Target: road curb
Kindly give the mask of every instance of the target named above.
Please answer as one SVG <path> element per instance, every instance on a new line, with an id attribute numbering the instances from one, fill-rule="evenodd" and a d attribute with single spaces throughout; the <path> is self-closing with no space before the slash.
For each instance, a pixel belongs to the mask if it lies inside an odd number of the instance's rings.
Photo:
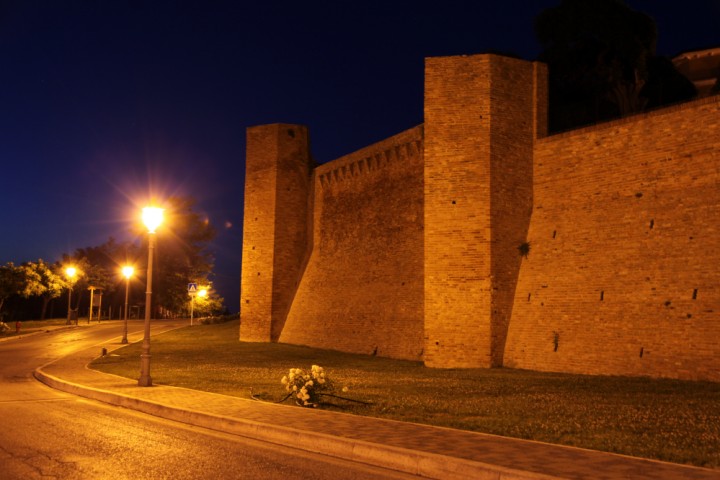
<path id="1" fill-rule="evenodd" d="M 179 422 L 298 449 L 390 469 L 433 479 L 521 480 L 548 480 L 561 478 L 543 474 L 510 469 L 474 461 L 351 439 L 248 420 L 233 418 L 164 405 L 158 403 L 66 381 L 47 373 L 40 367 L 34 371 L 34 377 L 49 387 L 75 395 L 134 410 L 144 413 Z"/>

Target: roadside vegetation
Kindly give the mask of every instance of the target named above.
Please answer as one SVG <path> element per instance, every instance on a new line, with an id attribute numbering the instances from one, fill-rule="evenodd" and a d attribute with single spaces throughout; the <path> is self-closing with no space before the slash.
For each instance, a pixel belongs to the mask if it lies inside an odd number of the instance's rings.
<path id="1" fill-rule="evenodd" d="M 371 403 L 366 405 L 335 399 L 320 407 L 350 413 L 461 429 L 715 468 L 720 467 L 720 383 L 622 377 L 574 375 L 507 369 L 428 369 L 419 362 L 397 360 L 282 344 L 238 342 L 239 323 L 237 319 L 224 323 L 202 325 L 175 330 L 153 338 L 152 343 L 153 380 L 157 383 L 207 391 L 250 399 L 252 394 L 266 401 L 279 401 L 287 395 L 281 380 L 291 368 L 310 369 L 311 365 L 320 365 L 336 385 L 349 389 L 342 396 Z M 93 362 L 92 368 L 130 378 L 136 378 L 141 346 L 138 342 Z"/>

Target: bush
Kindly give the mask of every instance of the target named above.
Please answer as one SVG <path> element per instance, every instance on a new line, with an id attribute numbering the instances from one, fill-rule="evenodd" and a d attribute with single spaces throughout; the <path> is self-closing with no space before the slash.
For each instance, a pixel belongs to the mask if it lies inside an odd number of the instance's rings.
<path id="1" fill-rule="evenodd" d="M 202 317 L 197 320 L 204 325 L 215 324 L 219 324 L 234 320 L 239 318 L 239 312 L 238 314 L 218 316 L 214 316 Z"/>

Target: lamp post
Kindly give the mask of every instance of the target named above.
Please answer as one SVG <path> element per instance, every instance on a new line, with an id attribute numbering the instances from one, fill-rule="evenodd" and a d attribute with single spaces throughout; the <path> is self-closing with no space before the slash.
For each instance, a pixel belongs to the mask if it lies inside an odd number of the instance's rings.
<path id="1" fill-rule="evenodd" d="M 124 320 L 124 324 L 123 337 L 121 341 L 122 344 L 127 344 L 128 342 L 127 333 L 128 335 L 128 310 L 129 288 L 129 283 L 130 279 L 134 272 L 134 268 L 131 266 L 126 266 L 122 268 L 122 273 L 126 280 L 126 293 L 125 297 Z"/>
<path id="2" fill-rule="evenodd" d="M 194 291 L 190 291 L 189 294 L 191 298 L 191 304 L 190 319 L 190 323 L 191 327 L 193 325 L 194 307 L 194 303 L 195 297 L 198 293 Z"/>
<path id="3" fill-rule="evenodd" d="M 87 287 L 90 292 L 90 304 L 88 316 L 88 322 L 86 323 L 90 324 L 93 315 L 94 297 L 94 293 L 97 288 L 97 287 L 91 285 L 91 286 Z"/>
<path id="4" fill-rule="evenodd" d="M 202 289 L 196 292 L 189 292 L 189 293 L 191 297 L 191 310 L 190 323 L 191 327 L 193 325 L 194 305 L 195 297 L 197 296 L 203 298 L 207 295 L 207 291 L 206 289 Z"/>
<path id="5" fill-rule="evenodd" d="M 148 255 L 147 282 L 145 312 L 144 334 L 141 357 L 141 370 L 140 377 L 138 381 L 138 386 L 152 386 L 152 381 L 150 375 L 150 325 L 152 284 L 153 251 L 155 247 L 156 238 L 155 233 L 156 228 L 162 223 L 163 217 L 163 209 L 152 207 L 144 207 L 142 213 L 142 220 L 148 230 Z"/>
<path id="6" fill-rule="evenodd" d="M 77 269 L 74 267 L 68 267 L 65 269 L 65 273 L 68 278 L 69 283 L 68 296 L 68 307 L 67 320 L 66 324 L 69 325 L 71 324 L 71 295 L 75 277 L 77 274 Z"/>

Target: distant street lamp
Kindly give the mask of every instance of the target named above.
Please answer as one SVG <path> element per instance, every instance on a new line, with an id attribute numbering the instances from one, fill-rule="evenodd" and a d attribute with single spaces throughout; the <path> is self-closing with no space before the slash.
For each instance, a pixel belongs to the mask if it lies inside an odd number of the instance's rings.
<path id="1" fill-rule="evenodd" d="M 191 297 L 191 312 L 190 321 L 191 319 L 190 325 L 193 326 L 194 306 L 195 297 L 198 296 L 202 298 L 203 298 L 208 295 L 207 294 L 207 289 L 202 289 L 196 292 L 189 292 L 189 293 Z"/>
<path id="2" fill-rule="evenodd" d="M 128 310 L 129 288 L 129 282 L 134 272 L 134 268 L 131 266 L 124 266 L 122 269 L 122 273 L 126 280 L 126 293 L 125 297 L 124 320 L 124 326 L 123 337 L 121 343 L 126 345 L 128 342 L 127 333 L 128 335 Z"/>
<path id="3" fill-rule="evenodd" d="M 148 230 L 148 257 L 147 282 L 145 312 L 144 335 L 141 357 L 141 370 L 140 377 L 138 381 L 138 386 L 152 386 L 152 380 L 150 376 L 150 325 L 152 284 L 153 251 L 155 247 L 156 238 L 155 231 L 163 221 L 163 209 L 154 207 L 144 207 L 142 213 L 142 220 Z"/>
<path id="4" fill-rule="evenodd" d="M 77 274 L 77 269 L 74 267 L 68 267 L 65 269 L 65 273 L 68 278 L 69 285 L 68 294 L 68 307 L 67 320 L 66 324 L 69 325 L 71 324 L 71 295 L 74 282 L 75 278 Z"/>

